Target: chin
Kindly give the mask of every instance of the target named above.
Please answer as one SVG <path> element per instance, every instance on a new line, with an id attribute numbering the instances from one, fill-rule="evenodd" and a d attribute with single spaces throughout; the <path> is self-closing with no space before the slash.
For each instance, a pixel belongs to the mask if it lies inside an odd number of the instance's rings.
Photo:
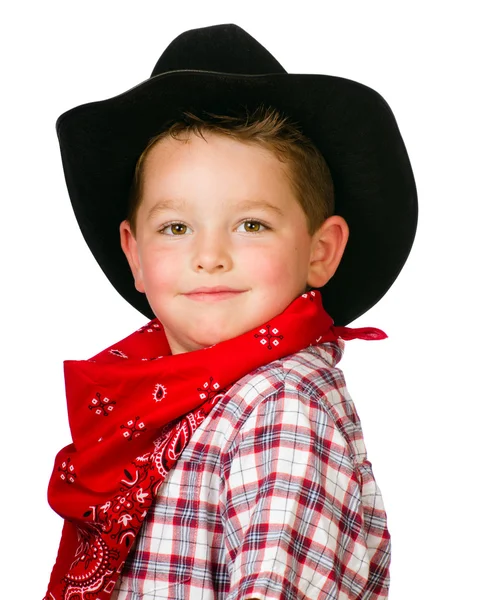
<path id="1" fill-rule="evenodd" d="M 247 331 L 248 330 L 228 330 L 224 329 L 212 331 L 210 328 L 208 331 L 196 331 L 191 337 L 195 345 L 202 348 L 212 346 L 236 337 Z"/>

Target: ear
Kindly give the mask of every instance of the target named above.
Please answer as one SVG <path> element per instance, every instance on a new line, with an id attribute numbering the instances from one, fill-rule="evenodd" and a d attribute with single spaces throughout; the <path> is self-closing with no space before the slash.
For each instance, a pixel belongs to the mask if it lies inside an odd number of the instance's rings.
<path id="1" fill-rule="evenodd" d="M 320 228 L 312 235 L 311 256 L 307 284 L 313 288 L 319 288 L 324 286 L 332 277 L 336 271 L 342 258 L 349 236 L 349 228 L 345 220 L 338 215 L 333 215 L 324 221 Z"/>
<path id="2" fill-rule="evenodd" d="M 120 225 L 120 240 L 122 249 L 127 259 L 135 281 L 135 286 L 138 291 L 143 293 L 145 292 L 142 273 L 141 264 L 139 259 L 137 243 L 136 239 L 127 220 L 124 220 Z"/>

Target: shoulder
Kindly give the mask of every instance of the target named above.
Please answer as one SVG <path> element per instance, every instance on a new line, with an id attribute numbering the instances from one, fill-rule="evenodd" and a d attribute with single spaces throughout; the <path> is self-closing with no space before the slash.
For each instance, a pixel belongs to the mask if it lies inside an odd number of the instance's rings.
<path id="1" fill-rule="evenodd" d="M 347 390 L 343 374 L 337 365 L 342 355 L 344 344 L 340 339 L 339 343 L 327 343 L 307 348 L 258 368 L 243 377 L 228 389 L 193 437 L 192 442 L 185 451 L 185 457 L 205 457 L 208 451 L 214 461 L 230 460 L 243 443 L 256 445 L 259 436 L 264 436 L 277 441 L 296 438 L 333 436 L 341 446 L 349 446 L 350 442 L 361 438 L 359 422 Z M 363 452 L 358 446 L 357 451 Z"/>
<path id="2" fill-rule="evenodd" d="M 319 402 L 328 410 L 336 413 L 343 403 L 350 400 L 342 370 L 336 366 L 343 354 L 344 342 L 337 343 L 330 342 L 317 346 L 311 346 L 293 354 L 274 361 L 255 370 L 242 378 L 229 390 L 228 395 L 246 414 L 259 409 L 260 405 L 272 402 L 276 402 L 281 398 L 296 398 L 298 402 Z"/>
<path id="3" fill-rule="evenodd" d="M 281 381 L 283 390 L 291 393 L 295 390 L 298 395 L 316 396 L 314 395 L 324 396 L 334 389 L 341 389 L 345 387 L 344 372 L 336 366 L 342 355 L 342 347 L 335 343 L 327 343 L 319 346 L 311 346 L 271 364 L 266 368 L 265 373 L 277 378 Z"/>
<path id="4" fill-rule="evenodd" d="M 248 435 L 249 431 L 283 420 L 301 422 L 308 421 L 316 425 L 326 419 L 340 423 L 346 413 L 350 411 L 350 399 L 342 371 L 336 366 L 341 357 L 343 348 L 339 343 L 329 343 L 316 346 L 311 346 L 301 351 L 270 363 L 255 370 L 242 378 L 229 389 L 218 411 L 228 417 L 233 429 L 230 441 L 237 436 Z"/>
<path id="5" fill-rule="evenodd" d="M 331 478 L 341 477 L 345 486 L 353 474 L 356 464 L 362 460 L 362 453 L 356 443 L 361 437 L 359 425 L 348 416 L 352 407 L 341 372 L 327 354 L 328 350 L 323 345 L 306 349 L 277 361 L 255 371 L 237 383 L 239 387 L 225 409 L 235 406 L 237 419 L 221 454 L 221 467 L 224 478 L 235 486 L 250 476 L 256 481 L 263 481 L 266 473 L 281 473 L 287 478 L 303 478 L 308 481 L 318 481 L 319 471 L 329 473 Z M 238 400 L 244 390 L 243 400 Z"/>
<path id="6" fill-rule="evenodd" d="M 323 375 L 326 384 L 332 374 L 342 375 L 342 371 L 336 366 L 343 354 L 344 344 L 341 340 L 337 343 L 330 342 L 315 346 L 310 346 L 299 351 L 261 366 L 244 376 L 231 388 L 231 392 L 237 393 L 242 386 L 256 385 L 263 381 L 263 386 L 268 383 L 277 388 L 278 386 L 295 382 L 299 385 L 304 381 L 314 378 L 319 384 Z"/>

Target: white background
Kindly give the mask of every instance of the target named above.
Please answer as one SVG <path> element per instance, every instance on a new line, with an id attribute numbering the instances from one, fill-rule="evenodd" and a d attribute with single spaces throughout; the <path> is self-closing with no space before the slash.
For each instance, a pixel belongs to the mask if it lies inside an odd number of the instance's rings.
<path id="1" fill-rule="evenodd" d="M 390 337 L 382 342 L 349 341 L 341 365 L 361 417 L 370 458 L 385 499 L 393 541 L 392 600 L 479 599 L 476 574 L 478 558 L 478 500 L 473 488 L 477 477 L 477 410 L 478 204 L 478 61 L 477 24 L 473 2 L 381 1 L 207 2 L 107 2 L 21 2 L 11 3 L 1 17 L 1 140 L 2 378 L 1 482 L 2 598 L 42 599 L 57 549 L 62 520 L 47 505 L 46 492 L 55 453 L 70 441 L 64 397 L 62 360 L 87 358 L 140 326 L 146 320 L 122 300 L 103 275 L 89 251 L 76 224 L 65 187 L 55 131 L 56 117 L 73 106 L 117 95 L 147 78 L 160 54 L 175 37 L 186 29 L 231 22 L 241 26 L 272 52 L 288 72 L 337 74 L 373 87 L 388 101 L 396 117 L 415 172 L 420 204 L 417 238 L 406 267 L 383 300 L 352 325 L 381 327 Z"/>

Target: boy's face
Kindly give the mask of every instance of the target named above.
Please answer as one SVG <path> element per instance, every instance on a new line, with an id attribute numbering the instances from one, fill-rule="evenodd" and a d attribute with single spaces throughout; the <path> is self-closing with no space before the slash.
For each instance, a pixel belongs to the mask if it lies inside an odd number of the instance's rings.
<path id="1" fill-rule="evenodd" d="M 304 292 L 308 281 L 313 239 L 308 233 L 306 216 L 293 194 L 282 163 L 269 151 L 252 144 L 242 143 L 220 135 L 205 135 L 207 142 L 193 133 L 187 143 L 169 138 L 164 139 L 151 149 L 144 163 L 142 200 L 137 213 L 136 236 L 132 235 L 126 222 L 122 226 L 122 245 L 129 258 L 137 290 L 145 292 L 153 312 L 163 325 L 172 353 L 176 354 L 200 349 L 240 335 L 260 325 L 282 312 L 294 299 Z M 230 287 L 230 293 L 193 293 L 197 288 Z"/>

